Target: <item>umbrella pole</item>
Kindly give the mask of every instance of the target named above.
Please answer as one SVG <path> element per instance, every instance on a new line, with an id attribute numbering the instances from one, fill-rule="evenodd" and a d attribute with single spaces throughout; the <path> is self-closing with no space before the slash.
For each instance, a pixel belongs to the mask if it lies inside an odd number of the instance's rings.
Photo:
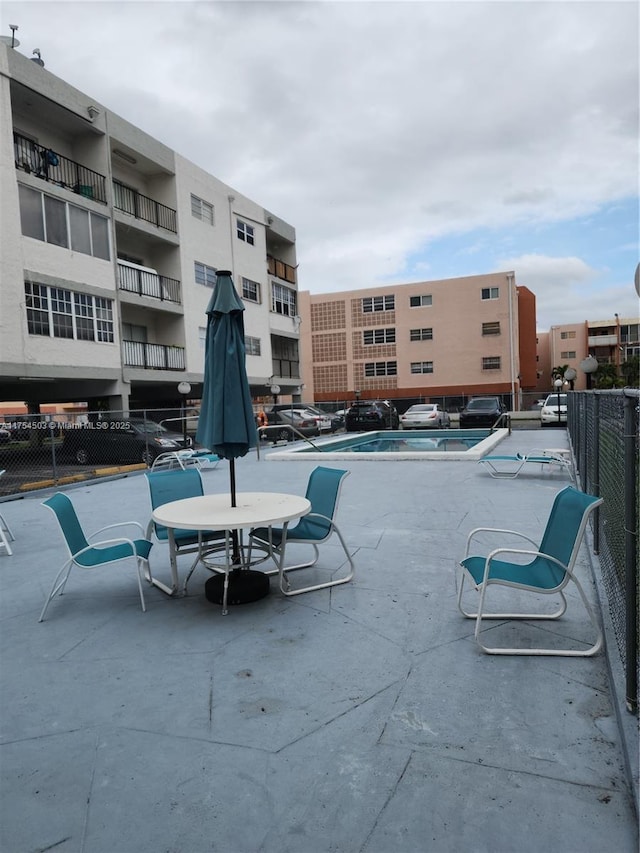
<path id="1" fill-rule="evenodd" d="M 236 489 L 235 466 L 235 459 L 231 458 L 229 461 L 230 471 L 230 480 L 231 506 L 236 508 Z M 234 566 L 239 566 L 241 562 L 241 558 L 239 545 L 238 530 L 232 530 L 232 545 L 233 551 L 232 558 Z"/>

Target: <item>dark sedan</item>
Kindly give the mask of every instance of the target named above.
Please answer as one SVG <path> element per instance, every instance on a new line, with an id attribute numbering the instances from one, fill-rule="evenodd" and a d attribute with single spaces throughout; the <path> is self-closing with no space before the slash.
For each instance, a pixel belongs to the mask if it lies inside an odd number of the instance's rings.
<path id="1" fill-rule="evenodd" d="M 155 422 L 138 418 L 132 418 L 121 421 L 100 421 L 64 430 L 62 454 L 80 464 L 99 463 L 144 463 L 150 466 L 160 453 L 184 449 L 185 445 L 183 436 L 172 432 Z M 191 446 L 192 442 L 191 438 L 187 437 L 187 446 Z"/>
<path id="2" fill-rule="evenodd" d="M 357 401 L 347 410 L 345 418 L 345 427 L 347 432 L 371 430 L 399 429 L 399 415 L 394 406 L 388 401 L 377 401 Z"/>
<path id="3" fill-rule="evenodd" d="M 490 428 L 494 426 L 501 416 L 507 411 L 505 406 L 498 397 L 478 397 L 470 400 L 460 414 L 460 428 Z"/>

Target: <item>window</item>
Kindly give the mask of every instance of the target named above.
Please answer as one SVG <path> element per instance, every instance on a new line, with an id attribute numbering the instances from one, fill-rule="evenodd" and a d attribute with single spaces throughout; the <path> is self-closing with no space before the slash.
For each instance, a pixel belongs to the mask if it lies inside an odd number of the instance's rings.
<path id="1" fill-rule="evenodd" d="M 486 357 L 482 359 L 482 370 L 497 370 L 501 369 L 501 357 Z"/>
<path id="2" fill-rule="evenodd" d="M 417 307 L 432 306 L 432 295 L 419 295 L 417 296 L 410 296 L 410 307 Z"/>
<path id="3" fill-rule="evenodd" d="M 424 374 L 433 373 L 433 361 L 425 361 L 423 362 L 417 362 L 411 363 L 411 374 Z"/>
<path id="4" fill-rule="evenodd" d="M 293 317 L 297 315 L 296 304 L 296 291 L 272 281 L 271 287 L 272 301 L 271 310 L 276 313 Z"/>
<path id="5" fill-rule="evenodd" d="M 575 339 L 576 335 L 576 331 L 565 331 L 560 333 L 562 334 L 560 335 L 561 339 Z"/>
<path id="6" fill-rule="evenodd" d="M 421 329 L 414 329 L 410 330 L 410 341 L 433 340 L 433 332 L 432 328 L 423 328 Z"/>
<path id="7" fill-rule="evenodd" d="M 260 285 L 259 283 L 243 277 L 242 280 L 242 296 L 244 300 L 260 303 Z"/>
<path id="8" fill-rule="evenodd" d="M 490 288 L 483 288 L 481 292 L 481 296 L 482 300 L 490 300 L 499 298 L 499 287 L 492 287 Z"/>
<path id="9" fill-rule="evenodd" d="M 78 252 L 106 260 L 110 260 L 109 221 L 106 217 L 96 214 L 78 206 L 52 197 L 27 187 L 20 185 L 19 192 L 21 223 L 23 235 Z"/>
<path id="10" fill-rule="evenodd" d="M 561 358 L 564 359 L 575 359 L 576 357 L 576 351 L 564 351 L 566 352 L 561 352 Z"/>
<path id="11" fill-rule="evenodd" d="M 363 313 L 369 313 L 383 311 L 391 311 L 395 309 L 395 298 L 392 294 L 387 296 L 380 296 L 364 298 L 362 300 L 362 309 Z"/>
<path id="12" fill-rule="evenodd" d="M 213 226 L 214 224 L 214 209 L 213 205 L 192 194 L 191 195 L 191 208 L 192 216 L 204 222 Z"/>
<path id="13" fill-rule="evenodd" d="M 206 348 L 206 339 L 207 327 L 198 327 L 198 340 L 200 349 L 204 351 Z"/>
<path id="14" fill-rule="evenodd" d="M 114 339 L 113 306 L 112 300 L 31 282 L 25 282 L 25 290 L 28 334 L 62 338 L 113 343 Z"/>
<path id="15" fill-rule="evenodd" d="M 198 284 L 213 288 L 216 282 L 216 275 L 217 269 L 196 261 L 194 262 L 195 282 Z"/>
<path id="16" fill-rule="evenodd" d="M 393 376 L 397 375 L 397 361 L 381 361 L 379 362 L 364 363 L 365 376 L 368 377 Z"/>
<path id="17" fill-rule="evenodd" d="M 255 337 L 245 336 L 244 343 L 245 341 L 245 347 L 246 355 L 250 355 L 261 356 L 261 344 L 260 339 Z"/>
<path id="18" fill-rule="evenodd" d="M 363 344 L 366 345 L 392 343 L 396 343 L 396 332 L 395 328 L 381 328 L 383 329 L 365 330 L 363 332 Z"/>
<path id="19" fill-rule="evenodd" d="M 254 228 L 250 225 L 237 218 L 236 222 L 237 238 L 251 245 L 254 245 Z"/>
<path id="20" fill-rule="evenodd" d="M 482 323 L 482 336 L 493 335 L 499 335 L 501 330 L 500 329 L 500 321 L 494 322 Z"/>

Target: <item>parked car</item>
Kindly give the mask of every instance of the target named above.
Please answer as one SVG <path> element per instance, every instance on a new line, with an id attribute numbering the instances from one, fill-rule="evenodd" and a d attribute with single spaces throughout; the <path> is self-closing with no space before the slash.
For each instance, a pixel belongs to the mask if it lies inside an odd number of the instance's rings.
<path id="1" fill-rule="evenodd" d="M 317 415 L 302 409 L 287 409 L 271 411 L 267 413 L 268 425 L 261 429 L 261 435 L 273 441 L 281 441 L 298 440 L 299 434 L 305 437 L 319 436 L 320 432 Z"/>
<path id="2" fill-rule="evenodd" d="M 534 402 L 530 407 L 531 412 L 532 411 L 540 411 L 540 410 L 544 405 L 545 401 L 544 397 L 543 399 L 539 399 Z"/>
<path id="3" fill-rule="evenodd" d="M 352 404 L 345 414 L 345 427 L 347 432 L 370 430 L 399 429 L 399 415 L 394 406 L 388 401 L 367 401 L 359 400 Z"/>
<path id="4" fill-rule="evenodd" d="M 488 428 L 493 427 L 498 420 L 507 410 L 499 397 L 477 397 L 471 399 L 460 413 L 460 428 Z"/>
<path id="5" fill-rule="evenodd" d="M 548 426 L 557 426 L 561 424 L 567 425 L 567 393 L 550 393 L 547 397 L 540 411 L 541 427 Z"/>
<path id="6" fill-rule="evenodd" d="M 11 440 L 12 436 L 10 430 L 0 426 L 0 444 L 8 444 Z"/>
<path id="7" fill-rule="evenodd" d="M 188 435 L 186 445 L 182 435 L 170 431 L 156 422 L 139 418 L 130 418 L 119 421 L 98 421 L 64 431 L 62 454 L 80 464 L 87 464 L 92 462 L 131 463 L 144 463 L 150 466 L 159 454 L 192 446 L 192 440 Z"/>
<path id="8" fill-rule="evenodd" d="M 417 404 L 410 406 L 404 414 L 400 415 L 400 425 L 402 429 L 449 428 L 451 423 L 449 414 L 443 411 L 438 404 L 430 404 Z"/>
<path id="9" fill-rule="evenodd" d="M 335 418 L 333 414 L 325 411 L 312 404 L 292 403 L 287 404 L 277 404 L 272 407 L 270 411 L 295 411 L 304 410 L 313 414 L 320 419 L 319 426 L 321 432 L 335 432 L 340 426 L 339 419 Z"/>

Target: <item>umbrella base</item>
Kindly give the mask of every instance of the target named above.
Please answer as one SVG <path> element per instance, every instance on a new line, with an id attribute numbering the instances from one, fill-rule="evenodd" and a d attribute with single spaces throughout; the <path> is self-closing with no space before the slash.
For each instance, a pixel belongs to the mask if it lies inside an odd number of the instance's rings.
<path id="1" fill-rule="evenodd" d="M 233 569 L 229 575 L 229 583 L 227 595 L 227 605 L 237 605 L 256 601 L 268 595 L 270 589 L 269 576 L 260 571 L 244 569 Z M 208 601 L 222 605 L 223 601 L 225 575 L 218 573 L 207 580 L 205 584 L 205 595 Z"/>

